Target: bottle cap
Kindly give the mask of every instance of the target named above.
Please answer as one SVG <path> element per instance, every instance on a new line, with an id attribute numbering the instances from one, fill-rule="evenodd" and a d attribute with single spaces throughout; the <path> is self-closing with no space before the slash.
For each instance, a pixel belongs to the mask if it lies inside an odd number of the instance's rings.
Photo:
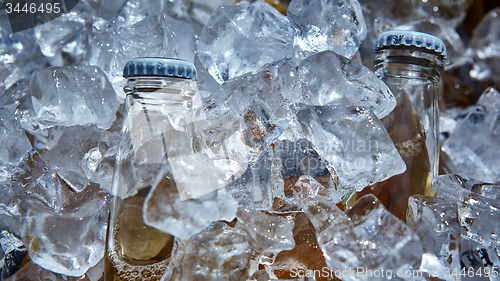
<path id="1" fill-rule="evenodd" d="M 161 76 L 182 78 L 193 79 L 197 79 L 197 74 L 195 66 L 190 62 L 178 59 L 166 58 L 159 58 L 146 57 L 142 58 L 136 58 L 128 61 L 125 66 L 123 72 L 123 77 L 127 78 L 135 76 Z"/>
<path id="2" fill-rule="evenodd" d="M 377 52 L 382 49 L 395 48 L 410 48 L 421 49 L 425 51 L 434 53 L 443 57 L 446 58 L 447 54 L 446 47 L 443 41 L 439 38 L 435 36 L 425 33 L 413 31 L 395 30 L 382 33 L 379 37 L 376 42 L 374 51 Z"/>

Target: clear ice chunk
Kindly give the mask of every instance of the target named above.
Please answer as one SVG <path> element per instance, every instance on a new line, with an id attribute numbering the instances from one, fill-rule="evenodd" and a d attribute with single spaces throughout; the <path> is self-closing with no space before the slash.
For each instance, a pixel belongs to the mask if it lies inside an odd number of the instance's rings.
<path id="1" fill-rule="evenodd" d="M 441 198 L 449 202 L 457 204 L 461 230 L 462 241 L 467 241 L 479 247 L 479 245 L 486 250 L 490 249 L 495 249 L 500 247 L 500 240 L 497 235 L 500 231 L 500 225 L 495 218 L 499 216 L 500 202 L 497 197 L 500 191 L 500 189 L 497 185 L 484 183 L 471 179 L 463 178 L 457 175 L 444 175 L 435 179 L 433 183 L 433 191 L 437 194 L 437 198 Z M 481 196 L 486 194 L 486 197 Z"/>
<path id="2" fill-rule="evenodd" d="M 8 204 L 12 197 L 44 172 L 45 164 L 41 161 L 37 152 L 32 149 L 29 141 L 26 135 L 21 129 L 17 121 L 0 110 L 0 203 Z"/>
<path id="3" fill-rule="evenodd" d="M 95 266 L 103 257 L 105 244 L 108 212 L 108 205 L 111 199 L 111 195 L 94 184 L 88 186 L 81 192 L 74 190 L 54 171 L 50 170 L 40 177 L 24 191 L 13 198 L 14 209 L 21 220 L 21 237 L 28 250 L 31 260 L 45 269 L 70 276 L 81 276 L 91 267 Z"/>
<path id="4" fill-rule="evenodd" d="M 121 27 L 125 26 L 129 26 L 139 22 L 149 17 L 154 16 L 163 11 L 165 11 L 165 2 L 161 1 L 135 0 L 127 0 L 121 7 L 116 17 L 113 21 L 117 23 Z M 102 6 L 106 6 L 111 3 L 106 3 Z M 122 1 L 120 0 L 112 0 L 115 1 Z"/>
<path id="5" fill-rule="evenodd" d="M 64 46 L 74 39 L 77 35 L 85 29 L 87 20 L 84 14 L 75 11 L 71 11 L 41 25 L 35 26 L 34 31 L 35 37 L 42 53 L 48 57 L 54 57 L 62 50 Z"/>
<path id="6" fill-rule="evenodd" d="M 123 91 L 119 89 L 123 86 L 124 80 L 122 76 L 125 63 L 131 59 L 139 57 L 166 57 L 182 59 L 193 62 L 194 58 L 194 34 L 193 29 L 189 24 L 173 19 L 166 15 L 162 14 L 149 16 L 134 24 L 121 27 L 116 30 L 112 43 L 113 55 L 110 62 L 110 69 L 109 78 L 119 96 L 124 96 Z"/>
<path id="7" fill-rule="evenodd" d="M 258 255 L 260 255 L 259 260 L 260 264 L 272 264 L 278 253 L 285 250 L 290 250 L 294 248 L 295 244 L 293 236 L 294 223 L 293 216 L 280 216 L 276 214 L 270 214 L 250 208 L 243 207 L 238 209 L 237 216 L 238 221 L 235 226 L 235 229 L 241 229 L 250 235 L 249 243 L 253 250 Z"/>
<path id="8" fill-rule="evenodd" d="M 348 191 L 359 191 L 369 185 L 382 181 L 405 171 L 406 166 L 382 124 L 372 112 L 361 107 L 347 106 L 308 106 L 298 105 L 296 109 L 299 126 L 295 125 L 293 129 L 302 132 L 312 144 L 316 150 L 336 171 L 339 179 L 338 185 L 340 189 Z"/>
<path id="9" fill-rule="evenodd" d="M 256 209 L 267 210 L 271 210 L 272 208 L 274 198 L 273 193 L 273 176 L 271 171 L 273 158 L 273 150 L 268 150 L 261 153 L 259 157 L 254 162 L 250 164 L 245 172 L 238 178 L 226 186 L 228 191 L 238 203 L 238 205 L 243 206 L 252 207 Z"/>
<path id="10" fill-rule="evenodd" d="M 459 203 L 458 208 L 462 230 L 462 237 L 468 240 L 473 241 L 482 245 L 488 249 L 500 248 L 500 239 L 497 234 L 500 233 L 500 223 L 497 218 L 500 216 L 500 201 L 485 198 L 472 193 L 469 197 L 464 200 L 463 203 Z"/>
<path id="11" fill-rule="evenodd" d="M 488 12 L 474 30 L 473 35 L 470 42 L 470 46 L 474 63 L 473 69 L 469 73 L 473 78 L 486 83 L 490 85 L 495 84 L 497 88 L 500 87 L 500 49 L 499 45 L 500 39 L 500 6 Z"/>
<path id="12" fill-rule="evenodd" d="M 303 200 L 308 197 L 314 197 L 326 189 L 317 181 L 312 177 L 308 175 L 304 175 L 299 177 L 292 189 L 292 193 L 288 196 L 288 200 L 298 205 L 302 199 Z"/>
<path id="13" fill-rule="evenodd" d="M 365 67 L 333 52 L 329 51 L 325 51 L 311 56 L 301 62 L 297 69 L 298 88 L 293 91 L 287 91 L 283 94 L 291 101 L 320 106 L 325 105 L 343 105 L 362 106 L 371 109 L 378 118 L 382 118 L 389 114 L 396 106 L 396 100 L 389 88 L 372 71 Z"/>
<path id="14" fill-rule="evenodd" d="M 247 280 L 250 276 L 249 268 L 252 256 L 252 252 L 248 240 L 248 234 L 240 229 L 233 228 L 224 222 L 215 222 L 200 233 L 187 240 L 183 241 L 179 247 L 175 255 L 173 255 L 165 273 L 160 281 L 172 281 L 211 280 L 215 281 L 224 280 Z"/>
<path id="15" fill-rule="evenodd" d="M 273 142 L 274 158 L 272 162 L 273 188 L 273 196 L 276 196 L 273 209 L 277 211 L 292 211 L 292 209 L 298 207 L 298 198 L 316 193 L 320 190 L 322 195 L 333 198 L 336 202 L 341 202 L 341 196 L 345 195 L 345 192 L 337 190 L 338 178 L 335 169 L 322 158 L 307 139 L 300 139 L 297 141 L 290 141 L 285 139 Z M 278 198 L 290 203 L 280 207 Z"/>
<path id="16" fill-rule="evenodd" d="M 341 276 L 347 280 L 373 280 L 373 271 L 382 269 L 393 271 L 418 268 L 423 252 L 418 236 L 403 222 L 386 210 L 378 199 L 372 195 L 362 196 L 345 214 L 332 201 L 319 196 L 313 198 L 309 197 L 302 201 L 305 212 L 316 229 L 318 239 L 318 243 L 324 254 L 329 268 L 333 270 L 354 270 L 358 273 L 353 276 Z M 360 267 L 363 271 L 358 271 Z"/>
<path id="17" fill-rule="evenodd" d="M 20 79 L 29 78 L 34 70 L 45 67 L 45 59 L 39 50 L 33 34 L 33 29 L 30 29 L 14 33 L 12 31 L 6 11 L 0 14 L 0 79 L 6 88 L 10 86 Z"/>
<path id="18" fill-rule="evenodd" d="M 466 187 L 470 186 L 469 182 L 470 180 L 459 175 L 455 174 L 449 174 L 447 175 L 441 175 L 435 178 L 432 183 L 432 192 L 435 196 L 439 198 L 447 201 L 456 203 L 461 202 L 467 198 L 472 192 Z"/>
<path id="19" fill-rule="evenodd" d="M 0 182 L 6 179 L 8 174 L 11 173 L 15 166 L 19 165 L 30 149 L 31 151 L 31 143 L 17 121 L 9 115 L 0 110 Z"/>
<path id="20" fill-rule="evenodd" d="M 12 116 L 14 116 L 24 130 L 34 136 L 33 147 L 40 150 L 49 149 L 55 146 L 62 132 L 62 127 L 55 126 L 57 127 L 46 128 L 39 123 L 33 108 L 32 98 L 30 92 L 30 84 L 29 79 L 24 79 L 17 82 L 10 87 L 0 99 L 0 110 L 4 111 Z"/>
<path id="21" fill-rule="evenodd" d="M 294 46 L 300 57 L 304 58 L 313 53 L 329 50 L 333 51 L 345 57 L 352 58 L 358 50 L 361 43 L 366 37 L 367 30 L 360 3 L 356 0 L 329 1 L 325 0 L 295 0 L 290 3 L 287 12 L 287 16 L 290 20 L 298 29 L 294 39 Z"/>
<path id="22" fill-rule="evenodd" d="M 166 4 L 170 6 L 167 8 L 174 18 L 180 18 L 186 20 L 202 27 L 206 24 L 212 13 L 214 9 L 223 6 L 231 5 L 235 2 L 232 0 L 214 0 L 209 2 L 202 0 L 173 0 Z"/>
<path id="23" fill-rule="evenodd" d="M 73 126 L 63 128 L 62 133 L 56 145 L 51 149 L 41 154 L 41 158 L 51 167 L 57 170 L 58 175 L 61 177 L 76 190 L 80 191 L 91 181 L 98 183 L 104 189 L 111 191 L 112 169 L 108 169 L 109 174 L 105 177 L 93 177 L 100 166 L 101 162 L 105 157 L 107 161 L 113 161 L 116 151 L 119 137 L 118 133 L 106 131 L 92 126 Z"/>
<path id="24" fill-rule="evenodd" d="M 500 120 L 499 116 L 500 108 L 500 93 L 492 88 L 488 88 L 481 96 L 475 111 L 470 113 L 464 120 L 459 121 L 455 129 L 448 139 L 443 145 L 442 150 L 447 155 L 450 160 L 451 164 L 446 166 L 452 167 L 452 172 L 460 174 L 466 177 L 487 182 L 496 182 L 500 180 L 500 166 L 498 159 L 500 156 Z"/>
<path id="25" fill-rule="evenodd" d="M 30 89 L 32 100 L 33 108 L 39 123 L 46 127 L 58 126 L 89 125 L 93 124 L 100 128 L 106 129 L 110 127 L 115 119 L 115 115 L 119 105 L 119 102 L 113 89 L 105 74 L 99 68 L 91 66 L 79 66 L 75 67 L 53 67 L 40 70 L 34 73 L 30 82 Z"/>
<path id="26" fill-rule="evenodd" d="M 416 269 L 420 266 L 423 250 L 419 237 L 402 221 L 390 213 L 376 197 L 372 195 L 367 195 L 360 198 L 346 213 L 351 220 L 354 226 L 354 231 L 360 250 L 357 255 L 363 258 L 363 264 L 372 269 L 381 268 L 395 272 L 399 269 Z M 367 271 L 367 277 L 370 275 Z"/>
<path id="27" fill-rule="evenodd" d="M 92 27 L 89 31 L 88 46 L 88 53 L 87 64 L 100 67 L 102 71 L 108 75 L 110 74 L 110 64 L 114 53 L 113 44 L 113 39 L 115 35 L 115 29 L 117 24 L 113 25 L 108 21 L 102 18 L 97 17 L 93 20 Z"/>
<path id="28" fill-rule="evenodd" d="M 308 217 L 316 230 L 318 244 L 324 254 L 328 267 L 335 270 L 348 270 L 351 268 L 356 268 L 361 261 L 358 255 L 360 249 L 357 243 L 353 225 L 350 218 L 336 206 L 334 202 L 321 196 L 315 197 L 308 197 L 301 201 L 304 212 Z"/>
<path id="29" fill-rule="evenodd" d="M 148 194 L 143 207 L 143 217 L 146 224 L 184 240 L 189 238 L 203 230 L 211 223 L 218 220 L 232 221 L 236 215 L 238 206 L 236 201 L 228 194 L 224 188 L 213 191 L 204 195 L 186 200 L 181 200 L 179 193 L 174 181 L 168 177 L 160 177 Z"/>
<path id="30" fill-rule="evenodd" d="M 420 271 L 427 275 L 433 275 L 443 280 L 459 280 L 458 276 L 455 276 L 447 273 L 461 270 L 460 249 L 460 225 L 457 204 L 443 199 L 419 195 L 415 195 L 409 198 L 409 207 L 407 217 L 407 223 L 417 234 L 421 240 L 424 253 L 421 266 Z"/>
<path id="31" fill-rule="evenodd" d="M 219 118 L 223 117 L 236 119 L 239 127 L 235 130 L 242 135 L 250 155 L 250 163 L 257 159 L 262 150 L 267 149 L 283 132 L 290 124 L 290 122 L 293 118 L 293 114 L 288 106 L 289 102 L 283 97 L 281 90 L 276 91 L 283 82 L 282 77 L 279 73 L 279 67 L 273 66 L 267 66 L 266 69 L 254 74 L 247 74 L 227 82 L 222 85 L 210 95 L 204 105 L 204 114 L 209 118 Z"/>
<path id="32" fill-rule="evenodd" d="M 302 212 L 294 213 L 295 220 L 294 218 L 295 225 L 293 231 L 293 237 L 295 241 L 295 246 L 292 250 L 288 250 L 280 252 L 274 261 L 272 265 L 264 265 L 266 273 L 271 277 L 265 280 L 271 279 L 288 280 L 292 279 L 305 280 L 310 279 L 306 277 L 299 279 L 298 271 L 303 270 L 304 273 L 308 271 L 311 272 L 315 270 L 321 271 L 327 268 L 325 257 L 317 242 L 316 231 L 314 227 L 306 214 Z M 316 281 L 327 281 L 332 279 L 327 276 L 320 276 L 316 275 Z M 255 274 L 262 276 L 259 270 Z"/>
<path id="33" fill-rule="evenodd" d="M 242 2 L 238 5 L 224 6 L 215 9 L 205 26 L 197 42 L 197 54 L 201 62 L 212 76 L 221 84 L 226 81 L 249 72 L 256 72 L 262 69 L 264 65 L 276 62 L 284 58 L 289 58 L 293 56 L 293 42 L 294 30 L 288 19 L 267 3 L 260 1 L 256 1 L 252 3 Z"/>

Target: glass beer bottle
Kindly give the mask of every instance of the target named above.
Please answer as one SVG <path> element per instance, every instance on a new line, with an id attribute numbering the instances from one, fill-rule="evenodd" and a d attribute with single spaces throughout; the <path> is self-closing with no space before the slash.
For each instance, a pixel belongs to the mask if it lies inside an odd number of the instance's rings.
<path id="1" fill-rule="evenodd" d="M 437 176 L 439 150 L 438 145 L 438 92 L 440 76 L 444 68 L 444 61 L 446 57 L 446 47 L 442 40 L 434 36 L 424 33 L 412 31 L 400 31 L 396 30 L 382 33 L 376 43 L 375 50 L 376 55 L 374 61 L 376 74 L 382 79 L 395 95 L 397 102 L 395 110 L 381 120 L 400 154 L 406 165 L 406 171 L 402 174 L 394 176 L 385 181 L 367 187 L 349 198 L 348 205 L 352 205 L 357 198 L 370 193 L 378 197 L 386 208 L 402 220 L 406 220 L 406 213 L 409 197 L 416 194 L 431 195 L 431 180 Z"/>
<path id="2" fill-rule="evenodd" d="M 113 179 L 112 190 L 115 197 L 111 205 L 106 248 L 104 281 L 160 280 L 165 270 L 174 245 L 175 237 L 145 224 L 143 218 L 143 204 L 162 167 L 168 165 L 167 156 L 168 147 L 181 140 L 188 148 L 190 136 L 189 126 L 192 113 L 192 97 L 197 92 L 196 71 L 193 64 L 182 60 L 161 58 L 139 58 L 128 61 L 123 72 L 127 82 L 124 88 L 126 94 L 125 111 Z"/>

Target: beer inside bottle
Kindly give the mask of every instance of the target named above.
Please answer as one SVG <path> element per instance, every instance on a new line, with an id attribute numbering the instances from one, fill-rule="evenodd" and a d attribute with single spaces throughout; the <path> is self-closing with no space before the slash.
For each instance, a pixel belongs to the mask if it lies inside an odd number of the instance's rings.
<path id="1" fill-rule="evenodd" d="M 439 81 L 446 55 L 446 50 L 443 41 L 436 37 L 428 34 L 410 31 L 390 31 L 382 34 L 378 40 L 375 48 L 376 56 L 374 61 L 376 73 L 388 86 L 396 98 L 397 103 L 395 109 L 387 116 L 381 120 L 400 154 L 406 165 L 406 171 L 389 179 L 365 188 L 365 189 L 352 195 L 346 202 L 349 207 L 360 197 L 367 194 L 373 194 L 379 198 L 386 208 L 402 220 L 406 220 L 406 213 L 409 197 L 416 194 L 431 196 L 431 182 L 437 175 L 439 150 L 438 145 L 438 95 Z"/>
<path id="2" fill-rule="evenodd" d="M 113 179 L 112 191 L 115 196 L 111 205 L 106 246 L 104 281 L 153 280 L 160 280 L 164 273 L 174 247 L 175 237 L 145 224 L 143 218 L 143 204 L 150 190 L 158 179 L 169 179 L 169 175 L 159 175 L 160 171 L 165 171 L 168 164 L 168 153 L 172 152 L 172 144 L 181 140 L 184 145 L 178 146 L 176 152 L 181 153 L 181 149 L 192 149 L 189 139 L 193 137 L 189 129 L 192 113 L 192 97 L 197 92 L 196 79 L 196 71 L 193 64 L 181 60 L 160 58 L 138 58 L 130 61 L 125 65 L 124 76 L 128 79 L 124 89 L 126 94 L 125 111 Z"/>

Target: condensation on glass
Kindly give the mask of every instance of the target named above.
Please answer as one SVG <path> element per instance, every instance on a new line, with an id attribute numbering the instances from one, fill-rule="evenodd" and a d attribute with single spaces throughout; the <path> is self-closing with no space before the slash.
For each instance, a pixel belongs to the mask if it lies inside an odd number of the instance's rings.
<path id="1" fill-rule="evenodd" d="M 390 211 L 401 219 L 405 220 L 409 196 L 418 194 L 431 196 L 431 181 L 437 174 L 439 157 L 438 138 L 438 93 L 440 76 L 444 68 L 444 62 L 446 58 L 446 49 L 443 41 L 437 37 L 424 33 L 409 31 L 390 31 L 382 34 L 379 38 L 375 47 L 376 56 L 374 61 L 376 74 L 386 83 L 397 99 L 397 105 L 393 112 L 381 120 L 399 152 L 406 164 L 406 171 L 402 174 L 394 176 L 387 180 L 368 187 L 362 191 L 353 195 L 348 201 L 348 205 L 353 204 L 357 197 L 370 193 L 376 195 Z"/>
<path id="2" fill-rule="evenodd" d="M 197 90 L 195 66 L 188 62 L 174 59 L 156 58 L 138 58 L 127 62 L 124 71 L 124 77 L 128 79 L 124 89 L 126 93 L 125 110 L 113 181 L 112 191 L 115 196 L 110 208 L 110 218 L 107 237 L 105 264 L 105 281 L 118 280 L 124 281 L 133 280 L 160 280 L 164 273 L 175 243 L 175 237 L 145 224 L 143 218 L 143 206 L 147 195 L 158 177 L 169 178 L 159 174 L 168 165 L 167 156 L 193 152 L 193 137 L 191 125 L 192 107 L 192 99 Z"/>

